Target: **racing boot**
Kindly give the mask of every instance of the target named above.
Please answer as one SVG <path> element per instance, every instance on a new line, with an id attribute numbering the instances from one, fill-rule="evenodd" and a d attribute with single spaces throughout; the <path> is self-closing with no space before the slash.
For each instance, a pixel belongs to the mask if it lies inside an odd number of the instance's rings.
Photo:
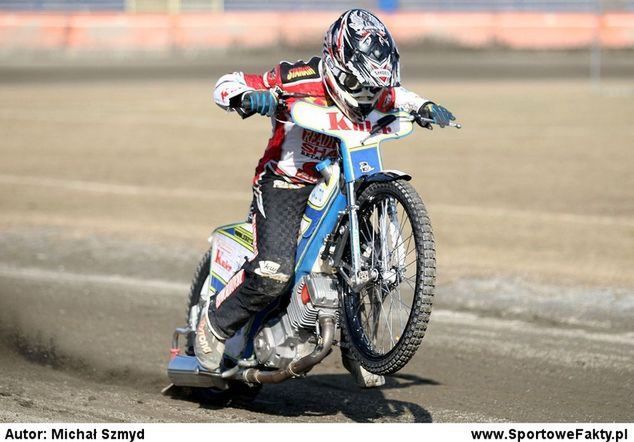
<path id="1" fill-rule="evenodd" d="M 198 363 L 207 370 L 214 372 L 220 371 L 220 366 L 222 362 L 225 347 L 225 343 L 212 328 L 209 322 L 207 305 L 203 310 L 197 329 L 194 344 L 194 350 Z"/>
<path id="2" fill-rule="evenodd" d="M 351 355 L 347 349 L 341 348 L 342 363 L 346 369 L 353 377 L 358 386 L 362 388 L 373 388 L 383 386 L 385 383 L 385 376 L 373 374 L 364 369 L 356 359 Z"/>

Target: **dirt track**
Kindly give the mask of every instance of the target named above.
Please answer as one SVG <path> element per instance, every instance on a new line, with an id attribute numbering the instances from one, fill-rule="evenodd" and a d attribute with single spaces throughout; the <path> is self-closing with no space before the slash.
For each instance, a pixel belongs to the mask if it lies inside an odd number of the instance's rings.
<path id="1" fill-rule="evenodd" d="M 428 335 L 413 362 L 379 391 L 358 391 L 334 354 L 305 379 L 267 387 L 253 404 L 237 402 L 226 409 L 157 394 L 167 381 L 164 374 L 170 331 L 181 324 L 188 280 L 212 226 L 242 218 L 247 206 L 250 176 L 269 130 L 265 121 L 254 118 L 244 123 L 210 104 L 210 80 L 137 81 L 0 85 L 0 344 L 0 421 L 352 421 L 629 421 L 633 420 L 634 314 L 634 194 L 631 82 L 607 82 L 602 94 L 595 94 L 584 81 L 551 81 L 480 83 L 430 81 L 410 87 L 447 104 L 465 125 L 463 131 L 420 131 L 402 142 L 384 146 L 388 167 L 409 170 L 429 207 L 437 237 L 439 257 L 439 297 Z"/>

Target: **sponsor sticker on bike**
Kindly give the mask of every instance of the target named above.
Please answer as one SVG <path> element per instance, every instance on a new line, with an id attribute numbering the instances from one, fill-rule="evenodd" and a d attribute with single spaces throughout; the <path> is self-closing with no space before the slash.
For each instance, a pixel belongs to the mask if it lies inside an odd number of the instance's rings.
<path id="1" fill-rule="evenodd" d="M 216 235 L 214 239 L 215 243 L 212 259 L 212 272 L 224 282 L 229 281 L 234 274 L 237 272 L 244 262 L 245 257 L 249 257 L 253 254 L 239 243 L 224 235 Z"/>

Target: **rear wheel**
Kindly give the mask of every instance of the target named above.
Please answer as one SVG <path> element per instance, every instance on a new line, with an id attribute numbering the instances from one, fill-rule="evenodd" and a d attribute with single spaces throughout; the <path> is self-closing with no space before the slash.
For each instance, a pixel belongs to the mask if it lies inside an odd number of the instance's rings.
<path id="1" fill-rule="evenodd" d="M 187 323 L 194 331 L 199 320 L 200 312 L 203 307 L 201 300 L 201 293 L 204 288 L 208 288 L 211 257 L 211 247 L 203 256 L 199 262 L 190 286 L 187 307 Z M 194 340 L 195 334 L 193 331 L 188 334 L 185 350 L 187 355 L 194 356 Z"/>
<path id="2" fill-rule="evenodd" d="M 220 390 L 213 388 L 195 388 L 193 387 L 185 389 L 196 399 L 202 402 L 215 403 L 228 403 L 234 400 L 245 402 L 254 400 L 261 389 L 262 385 L 251 385 L 241 382 L 233 380 L 227 380 L 228 388 L 225 390 Z M 187 316 L 187 322 L 193 330 L 195 330 L 204 306 L 201 294 L 204 290 L 208 290 L 210 271 L 211 256 L 212 252 L 211 247 L 203 256 L 199 262 L 192 280 L 188 299 Z M 195 356 L 194 349 L 194 344 L 195 332 L 193 331 L 188 334 L 185 349 L 185 353 L 190 356 Z"/>
<path id="3" fill-rule="evenodd" d="M 359 234 L 361 250 L 361 268 L 371 273 L 370 281 L 360 290 L 354 291 L 344 282 L 344 293 L 342 309 L 343 328 L 347 348 L 366 370 L 372 373 L 382 375 L 395 373 L 406 365 L 416 352 L 424 336 L 431 312 L 435 280 L 435 245 L 430 223 L 423 201 L 410 184 L 404 181 L 397 181 L 373 183 L 362 192 L 358 199 Z M 342 267 L 351 268 L 349 246 L 347 244 Z"/>

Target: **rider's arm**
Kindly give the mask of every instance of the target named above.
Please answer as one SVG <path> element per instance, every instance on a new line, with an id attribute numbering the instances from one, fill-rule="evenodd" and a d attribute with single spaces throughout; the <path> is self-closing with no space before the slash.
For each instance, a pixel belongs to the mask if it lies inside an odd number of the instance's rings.
<path id="1" fill-rule="evenodd" d="M 399 109 L 408 112 L 418 112 L 425 104 L 432 102 L 429 99 L 422 97 L 415 93 L 401 86 L 400 86 L 389 89 L 385 92 L 383 96 L 379 98 L 378 110 L 385 112 L 394 109 Z"/>
<path id="2" fill-rule="evenodd" d="M 387 112 L 393 109 L 399 109 L 410 113 L 415 112 L 425 119 L 430 120 L 442 128 L 446 126 L 451 125 L 451 121 L 455 119 L 452 113 L 444 107 L 439 105 L 428 99 L 420 96 L 413 92 L 408 90 L 401 86 L 388 89 L 383 96 L 379 97 L 379 104 L 377 107 L 379 111 Z M 429 122 L 422 125 L 430 130 L 433 125 Z"/>
<path id="3" fill-rule="evenodd" d="M 214 91 L 214 100 L 218 106 L 226 110 L 231 111 L 240 107 L 242 94 L 248 91 L 259 90 L 266 90 L 275 87 L 279 77 L 276 72 L 278 68 L 272 70 L 261 75 L 257 74 L 247 74 L 240 72 L 236 72 L 222 76 L 216 83 Z"/>

